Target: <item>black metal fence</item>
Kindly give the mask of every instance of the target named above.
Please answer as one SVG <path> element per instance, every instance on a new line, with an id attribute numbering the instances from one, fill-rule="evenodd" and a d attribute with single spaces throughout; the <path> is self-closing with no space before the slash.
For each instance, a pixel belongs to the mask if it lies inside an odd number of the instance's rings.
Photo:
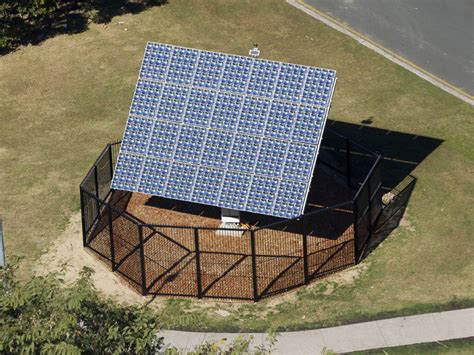
<path id="1" fill-rule="evenodd" d="M 263 227 L 238 230 L 189 226 L 152 225 L 138 219 L 125 210 L 132 194 L 128 192 L 110 190 L 110 184 L 118 153 L 119 142 L 107 145 L 80 185 L 83 237 L 84 246 L 95 252 L 138 291 L 144 295 L 148 294 L 236 299 L 257 300 L 289 290 L 354 264 L 359 261 L 370 240 L 376 221 L 382 210 L 380 156 L 328 129 L 320 150 L 319 163 L 329 167 L 344 179 L 353 191 L 352 198 L 342 203 L 307 213 L 295 219 L 280 221 Z"/>

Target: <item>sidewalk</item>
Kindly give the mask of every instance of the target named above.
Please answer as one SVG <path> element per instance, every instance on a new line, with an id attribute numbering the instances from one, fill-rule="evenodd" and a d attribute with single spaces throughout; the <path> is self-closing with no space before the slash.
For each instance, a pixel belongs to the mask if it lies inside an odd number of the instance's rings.
<path id="1" fill-rule="evenodd" d="M 474 308 L 395 318 L 336 327 L 294 332 L 285 332 L 277 334 L 277 342 L 274 348 L 273 354 L 320 354 L 324 349 L 339 353 L 370 349 L 439 341 L 470 337 L 474 336 Z M 191 349 L 205 342 L 218 341 L 225 338 L 228 343 L 240 335 L 246 337 L 253 336 L 253 341 L 251 345 L 251 350 L 265 343 L 266 333 L 206 333 L 171 331 L 162 331 L 158 335 L 164 337 L 164 341 L 167 346 L 174 346 L 184 350 Z"/>

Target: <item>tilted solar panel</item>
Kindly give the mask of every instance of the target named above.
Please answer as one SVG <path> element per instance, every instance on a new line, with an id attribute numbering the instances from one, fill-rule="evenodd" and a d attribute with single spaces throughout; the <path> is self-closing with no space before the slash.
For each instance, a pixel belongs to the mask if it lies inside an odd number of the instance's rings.
<path id="1" fill-rule="evenodd" d="M 288 218 L 298 216 L 303 212 L 336 80 L 335 71 L 326 69 L 192 49 L 157 43 L 148 43 L 132 103 L 111 188 L 156 195 L 175 199 Z"/>

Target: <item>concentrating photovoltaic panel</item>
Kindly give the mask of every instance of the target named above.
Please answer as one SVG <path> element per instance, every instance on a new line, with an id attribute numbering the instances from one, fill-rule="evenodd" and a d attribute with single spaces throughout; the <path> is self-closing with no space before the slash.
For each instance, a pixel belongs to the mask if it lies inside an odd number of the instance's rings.
<path id="1" fill-rule="evenodd" d="M 148 42 L 131 107 L 112 183 L 112 188 L 161 196 L 174 199 L 287 218 L 295 217 L 303 213 L 308 192 L 336 80 L 336 73 L 332 70 L 186 48 Z"/>

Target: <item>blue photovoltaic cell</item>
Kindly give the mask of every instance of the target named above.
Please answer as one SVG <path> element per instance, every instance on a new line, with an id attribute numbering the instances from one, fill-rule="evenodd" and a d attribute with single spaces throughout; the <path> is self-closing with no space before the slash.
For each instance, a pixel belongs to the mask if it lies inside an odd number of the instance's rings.
<path id="1" fill-rule="evenodd" d="M 160 96 L 163 85 L 159 83 L 151 82 L 140 80 L 137 85 L 136 91 L 132 103 L 130 113 L 147 117 L 154 117 L 157 109 Z"/>
<path id="2" fill-rule="evenodd" d="M 236 135 L 233 144 L 227 168 L 234 171 L 251 173 L 254 169 L 257 157 L 257 152 L 262 138 L 250 135 Z"/>
<path id="3" fill-rule="evenodd" d="M 285 164 L 285 159 L 289 143 L 288 141 L 284 141 L 273 139 L 266 139 L 265 137 L 262 141 L 257 162 L 255 169 L 255 173 L 260 175 L 264 175 L 274 177 L 280 177 L 282 171 Z"/>
<path id="4" fill-rule="evenodd" d="M 229 148 L 232 144 L 234 135 L 229 132 L 220 130 L 210 129 L 208 132 L 204 146 L 201 161 L 202 165 L 215 167 L 223 169 L 227 168 L 227 163 L 231 152 Z"/>
<path id="5" fill-rule="evenodd" d="M 295 120 L 296 114 L 298 110 L 298 105 L 289 103 L 273 102 L 270 110 L 269 117 L 272 117 L 272 119 L 266 122 L 265 132 L 265 136 L 281 139 L 286 139 L 291 136 Z"/>
<path id="6" fill-rule="evenodd" d="M 166 84 L 168 85 L 164 85 L 162 94 L 161 99 L 159 102 L 159 108 L 156 113 L 156 118 L 164 120 L 176 121 L 181 121 L 184 114 L 189 93 L 190 89 L 187 87 L 172 85 Z"/>
<path id="7" fill-rule="evenodd" d="M 226 55 L 217 53 L 206 52 L 202 52 L 200 56 L 193 83 L 194 85 L 206 88 L 217 89 L 219 88 L 220 78 L 223 72 L 226 59 Z"/>
<path id="8" fill-rule="evenodd" d="M 243 133 L 247 133 L 259 135 L 263 134 L 268 115 L 269 110 L 271 102 L 268 100 L 258 98 L 248 97 L 244 101 L 243 106 L 239 120 L 238 131 Z"/>
<path id="9" fill-rule="evenodd" d="M 275 197 L 278 187 L 278 179 L 276 179 L 260 176 L 254 176 L 251 185 L 247 201 L 248 208 L 256 212 L 265 214 L 269 210 L 273 210 L 273 205 L 275 201 L 274 195 Z"/>
<path id="10" fill-rule="evenodd" d="M 275 85 L 277 81 L 278 76 L 281 63 L 276 62 L 262 61 L 256 61 L 253 66 L 250 79 L 248 86 L 247 93 L 253 95 L 266 97 L 271 98 L 275 89 Z"/>
<path id="11" fill-rule="evenodd" d="M 138 184 L 142 167 L 145 158 L 141 156 L 131 155 L 125 152 L 121 151 L 120 158 L 117 162 L 116 167 L 114 174 L 113 181 L 113 185 L 120 189 L 129 190 L 133 191 L 138 189 Z"/>
<path id="12" fill-rule="evenodd" d="M 222 207 L 239 210 L 244 210 L 246 205 L 246 200 L 251 180 L 251 175 L 239 173 L 237 172 L 227 171 L 224 177 L 219 200 L 219 205 Z"/>
<path id="13" fill-rule="evenodd" d="M 193 197 L 197 202 L 211 205 L 215 204 L 219 197 L 221 185 L 222 185 L 225 172 L 223 170 L 211 168 L 204 167 L 200 167 L 196 177 L 196 181 L 194 187 L 193 193 Z"/>
<path id="14" fill-rule="evenodd" d="M 336 81 L 336 73 L 332 70 L 179 47 L 148 42 L 132 103 L 111 188 L 146 193 L 181 200 L 288 218 L 294 217 L 303 213 L 324 127 Z"/>
<path id="15" fill-rule="evenodd" d="M 197 167 L 193 165 L 189 165 L 177 162 L 174 162 L 171 167 L 166 186 L 163 196 L 170 198 L 182 200 L 183 199 L 190 199 L 192 191 L 193 186 L 195 182 L 195 176 L 197 171 Z"/>
<path id="16" fill-rule="evenodd" d="M 206 130 L 200 127 L 186 126 L 182 126 L 178 140 L 179 144 L 176 145 L 176 149 L 174 157 L 177 160 L 194 164 L 198 164 L 200 160 L 201 153 L 204 147 L 205 138 Z"/>
<path id="17" fill-rule="evenodd" d="M 143 170 L 141 174 L 141 178 L 140 183 L 138 190 L 140 192 L 157 195 L 162 195 L 166 187 L 167 179 L 171 164 L 169 161 L 149 158 L 147 158 L 143 165 Z"/>
<path id="18" fill-rule="evenodd" d="M 212 114 L 212 110 L 208 109 L 213 107 L 216 97 L 217 96 L 215 92 L 206 90 L 198 89 L 192 89 L 189 97 L 187 107 L 186 114 L 184 118 L 184 123 L 198 125 L 206 127 L 209 126 L 210 119 Z"/>
<path id="19" fill-rule="evenodd" d="M 279 74 L 277 83 L 274 94 L 274 98 L 296 102 L 298 101 L 302 94 L 304 84 L 308 68 L 301 66 L 292 64 L 282 63 Z"/>
<path id="20" fill-rule="evenodd" d="M 306 143 L 314 145 L 318 144 L 319 140 L 322 135 L 322 130 L 326 119 L 327 113 L 327 109 L 320 108 L 314 107 L 305 107 L 301 106 L 299 110 L 295 122 L 292 136 L 292 140 Z"/>
<path id="21" fill-rule="evenodd" d="M 213 128 L 218 128 L 227 130 L 231 131 L 236 129 L 239 120 L 239 116 L 235 112 L 240 112 L 242 107 L 243 101 L 243 97 L 236 95 L 223 93 L 219 93 L 216 102 L 210 122 L 210 126 Z"/>
<path id="22" fill-rule="evenodd" d="M 303 178 L 309 179 L 311 176 L 311 171 L 313 167 L 316 153 L 316 146 L 312 145 L 307 145 L 299 143 L 293 143 L 289 146 L 287 156 L 286 163 L 283 170 L 283 178 L 290 179 L 294 176 L 300 176 Z"/>
<path id="23" fill-rule="evenodd" d="M 237 56 L 227 56 L 226 65 L 225 63 L 224 71 L 219 89 L 222 90 L 240 94 L 245 93 L 248 83 L 250 76 L 251 71 L 254 60 L 250 58 L 241 57 Z"/>
<path id="24" fill-rule="evenodd" d="M 176 123 L 170 122 L 156 121 L 152 133 L 149 143 L 147 155 L 151 157 L 166 159 L 172 159 L 174 156 L 176 141 L 178 140 L 180 125 Z"/>

